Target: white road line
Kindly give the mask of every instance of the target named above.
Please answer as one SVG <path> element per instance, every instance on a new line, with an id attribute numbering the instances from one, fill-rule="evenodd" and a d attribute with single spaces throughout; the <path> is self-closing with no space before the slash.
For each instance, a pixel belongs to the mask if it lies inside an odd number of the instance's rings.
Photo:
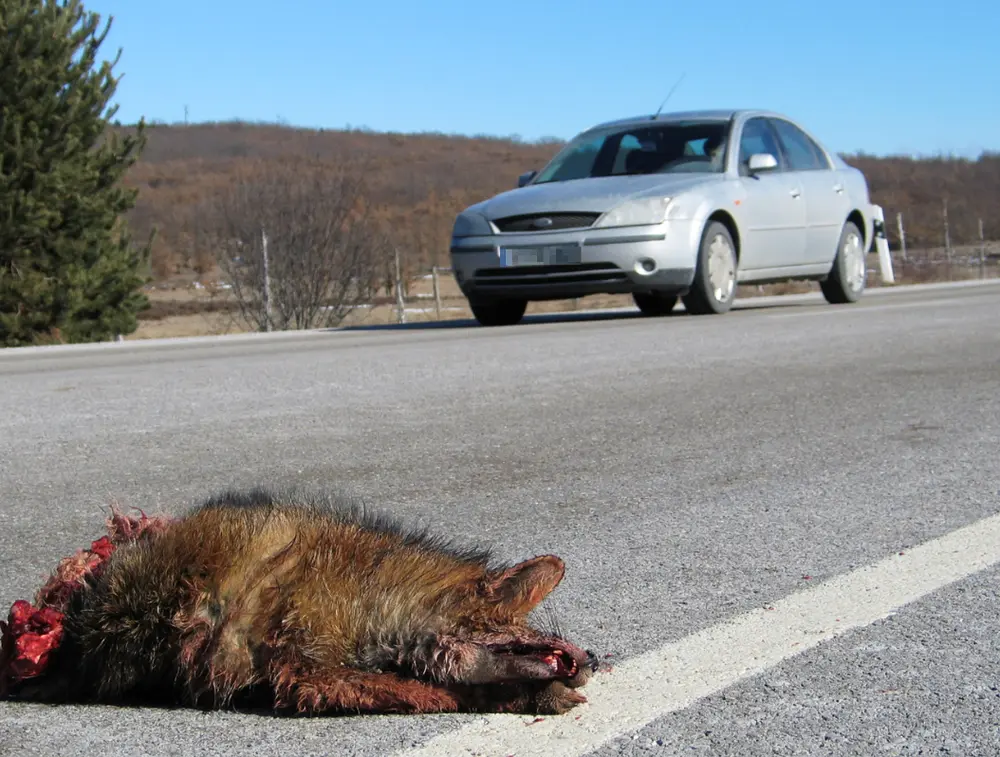
<path id="1" fill-rule="evenodd" d="M 995 515 L 870 565 L 839 576 L 774 603 L 772 608 L 754 610 L 629 660 L 592 679 L 583 690 L 590 701 L 562 716 L 550 716 L 534 723 L 532 717 L 500 715 L 480 717 L 466 727 L 440 735 L 419 748 L 400 751 L 398 757 L 460 756 L 491 757 L 542 755 L 549 757 L 578 757 L 615 738 L 637 730 L 657 718 L 690 705 L 849 630 L 864 627 L 890 615 L 899 608 L 949 584 L 1000 563 L 1000 515 Z"/>

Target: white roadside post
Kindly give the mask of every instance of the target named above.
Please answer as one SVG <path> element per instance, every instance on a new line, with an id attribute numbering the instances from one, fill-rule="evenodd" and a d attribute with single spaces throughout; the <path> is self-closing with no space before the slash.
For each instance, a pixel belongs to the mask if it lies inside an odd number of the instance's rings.
<path id="1" fill-rule="evenodd" d="M 880 205 L 872 205 L 873 225 L 873 233 L 876 250 L 878 254 L 880 273 L 883 283 L 891 284 L 895 282 L 891 257 L 885 231 L 884 211 Z"/>

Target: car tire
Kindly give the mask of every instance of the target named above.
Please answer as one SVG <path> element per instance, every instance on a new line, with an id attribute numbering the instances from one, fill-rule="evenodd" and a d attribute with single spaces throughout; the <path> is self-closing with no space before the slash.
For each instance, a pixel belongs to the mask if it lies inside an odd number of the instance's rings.
<path id="1" fill-rule="evenodd" d="M 502 300 L 476 301 L 470 300 L 470 308 L 477 321 L 483 326 L 508 326 L 518 324 L 522 319 L 527 307 L 527 300 L 504 299 Z"/>
<path id="2" fill-rule="evenodd" d="M 737 256 L 731 234 L 725 225 L 716 221 L 710 221 L 706 226 L 701 239 L 693 283 L 689 291 L 683 298 L 685 309 L 693 315 L 722 314 L 728 312 L 732 306 L 736 290 Z"/>
<path id="3" fill-rule="evenodd" d="M 677 295 L 667 295 L 656 293 L 645 293 L 635 292 L 632 296 L 635 303 L 643 316 L 650 317 L 657 317 L 669 314 L 675 307 L 678 300 Z"/>
<path id="4" fill-rule="evenodd" d="M 827 278 L 820 282 L 820 289 L 829 304 L 843 304 L 855 302 L 861 297 L 865 289 L 867 266 L 862 234 L 854 222 L 848 221 L 844 226 L 838 244 L 837 252 L 830 272 Z"/>

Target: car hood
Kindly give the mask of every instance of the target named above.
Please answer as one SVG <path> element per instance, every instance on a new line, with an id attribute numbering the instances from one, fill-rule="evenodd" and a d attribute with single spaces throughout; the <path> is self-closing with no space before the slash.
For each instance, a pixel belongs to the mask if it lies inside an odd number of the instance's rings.
<path id="1" fill-rule="evenodd" d="M 687 174 L 683 175 L 646 174 L 642 175 L 591 178 L 531 185 L 505 192 L 472 206 L 468 210 L 479 212 L 491 220 L 520 214 L 559 212 L 606 212 L 627 199 L 651 195 L 673 196 L 701 185 L 720 182 L 724 177 L 720 174 Z"/>

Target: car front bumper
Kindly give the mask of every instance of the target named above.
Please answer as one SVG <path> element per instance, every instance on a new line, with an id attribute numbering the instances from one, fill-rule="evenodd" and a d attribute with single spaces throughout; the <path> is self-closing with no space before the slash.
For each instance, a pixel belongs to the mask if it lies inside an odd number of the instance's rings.
<path id="1" fill-rule="evenodd" d="M 505 297 L 535 300 L 560 299 L 599 293 L 657 292 L 684 294 L 693 281 L 700 238 L 692 222 L 672 220 L 657 226 L 488 235 L 453 239 L 451 247 L 452 268 L 458 285 L 467 297 L 492 298 Z M 512 265 L 506 250 L 521 250 L 541 247 L 550 249 L 556 247 L 573 259 L 569 262 L 554 260 L 543 263 Z"/>

